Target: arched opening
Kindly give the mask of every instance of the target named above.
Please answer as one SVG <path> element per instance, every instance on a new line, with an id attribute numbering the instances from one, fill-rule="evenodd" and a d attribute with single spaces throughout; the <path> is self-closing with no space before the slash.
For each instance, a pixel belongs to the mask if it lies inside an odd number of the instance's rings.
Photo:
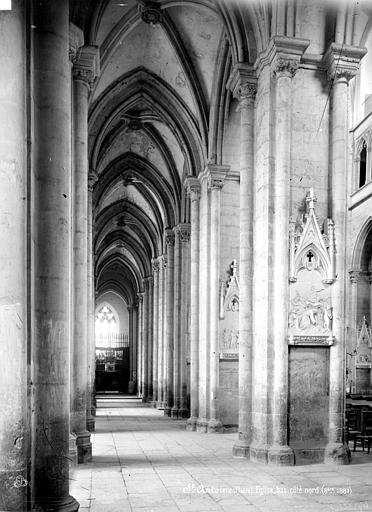
<path id="1" fill-rule="evenodd" d="M 119 393 L 128 392 L 130 376 L 130 355 L 129 332 L 129 323 L 128 314 L 125 301 L 111 292 L 105 294 L 109 300 L 101 301 L 100 300 L 96 308 L 95 323 L 95 330 L 96 380 L 96 393 Z"/>
<path id="2" fill-rule="evenodd" d="M 367 146 L 365 141 L 363 141 L 362 148 L 359 155 L 359 187 L 360 187 L 364 186 L 367 180 Z"/>
<path id="3" fill-rule="evenodd" d="M 347 340 L 346 355 L 346 391 L 353 394 L 362 395 L 369 395 L 372 391 L 372 377 L 371 372 L 372 350 L 372 332 L 371 328 L 372 314 L 372 295 L 371 291 L 372 281 L 372 225 L 370 218 L 362 230 L 354 252 L 355 260 L 354 266 L 355 270 L 350 273 L 351 279 L 351 291 L 350 295 L 351 305 L 350 318 L 351 316 L 350 334 Z"/>

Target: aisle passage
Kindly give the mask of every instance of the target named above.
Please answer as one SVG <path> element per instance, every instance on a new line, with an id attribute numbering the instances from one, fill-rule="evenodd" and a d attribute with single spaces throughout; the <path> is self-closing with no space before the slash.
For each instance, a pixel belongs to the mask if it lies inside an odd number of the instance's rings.
<path id="1" fill-rule="evenodd" d="M 237 433 L 203 434 L 185 431 L 185 420 L 173 420 L 163 416 L 163 411 L 154 409 L 134 398 L 98 399 L 96 430 L 93 436 L 93 463 L 80 465 L 72 472 L 71 493 L 81 504 L 80 510 L 95 512 L 192 512 L 209 512 L 214 511 L 247 512 L 303 511 L 323 512 L 355 511 L 372 511 L 372 455 L 356 453 L 351 466 L 318 465 L 285 467 L 259 465 L 246 460 L 232 457 L 232 449 Z"/>

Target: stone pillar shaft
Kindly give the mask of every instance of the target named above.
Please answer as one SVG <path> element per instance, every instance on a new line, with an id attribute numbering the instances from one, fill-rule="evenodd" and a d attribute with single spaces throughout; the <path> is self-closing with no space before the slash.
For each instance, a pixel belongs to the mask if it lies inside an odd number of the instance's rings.
<path id="1" fill-rule="evenodd" d="M 186 343 L 187 341 L 187 316 L 189 296 L 188 297 L 189 277 L 190 247 L 190 224 L 185 223 L 185 224 L 180 225 L 180 251 L 181 261 L 180 284 L 180 351 L 179 355 L 180 375 L 180 407 L 178 413 L 179 417 L 187 418 L 189 414 L 187 399 L 188 388 L 187 383 Z"/>
<path id="2" fill-rule="evenodd" d="M 149 292 L 149 283 L 148 278 L 144 279 L 143 311 L 143 321 L 142 344 L 142 401 L 146 402 L 148 398 L 148 314 Z"/>
<path id="3" fill-rule="evenodd" d="M 153 320 L 152 324 L 153 336 L 153 394 L 152 396 L 153 404 L 155 407 L 158 400 L 158 333 L 159 311 L 159 262 L 156 258 L 152 263 L 153 275 Z"/>
<path id="4" fill-rule="evenodd" d="M 149 285 L 148 315 L 148 357 L 147 361 L 148 373 L 148 401 L 153 401 L 153 345 L 154 341 L 153 324 L 153 315 L 154 285 L 153 278 L 151 275 L 148 279 Z"/>
<path id="5" fill-rule="evenodd" d="M 335 337 L 335 343 L 330 350 L 330 411 L 329 442 L 339 445 L 343 443 L 343 422 L 344 376 L 345 310 L 344 303 L 345 283 L 344 279 L 345 265 L 346 205 L 346 172 L 347 120 L 348 84 L 345 77 L 335 78 L 331 95 L 332 129 L 331 135 L 332 145 L 331 187 L 332 193 L 332 218 L 335 224 L 335 236 L 337 249 L 336 258 L 336 267 L 337 279 L 332 286 L 333 330 Z"/>
<path id="6" fill-rule="evenodd" d="M 143 394 L 142 387 L 142 363 L 143 341 L 143 293 L 138 293 L 138 311 L 137 326 L 138 324 L 137 331 L 137 343 L 138 347 L 137 352 L 137 393 L 139 398 L 142 398 Z"/>
<path id="7" fill-rule="evenodd" d="M 166 397 L 165 395 L 166 406 L 163 414 L 171 415 L 171 409 L 173 405 L 173 338 L 174 318 L 174 314 L 173 310 L 174 306 L 174 248 L 175 238 L 172 230 L 168 229 L 166 232 L 167 258 L 166 279 L 166 324 L 165 328 L 166 350 L 167 365 L 166 372 Z"/>
<path id="8" fill-rule="evenodd" d="M 2 65 L 0 76 L 0 219 L 0 237 L 2 244 L 0 255 L 0 276 L 1 288 L 0 311 L 0 349 L 2 364 L 0 375 L 0 436 L 1 440 L 0 461 L 0 482 L 1 496 L 0 501 L 2 509 L 16 512 L 26 510 L 27 491 L 27 467 L 29 435 L 27 426 L 28 422 L 27 409 L 27 344 L 26 267 L 26 197 L 27 167 L 25 150 L 26 146 L 26 84 L 25 75 L 26 65 L 25 10 L 26 2 L 20 0 L 12 1 L 12 10 L 0 12 L 0 61 Z M 15 485 L 18 481 L 22 485 Z"/>
<path id="9" fill-rule="evenodd" d="M 215 180 L 212 175 L 209 180 L 210 196 L 210 241 L 209 264 L 209 280 L 210 284 L 209 305 L 210 337 L 210 351 L 209 355 L 210 363 L 210 389 L 209 412 L 208 431 L 214 432 L 223 428 L 219 418 L 219 403 L 218 399 L 219 391 L 219 294 L 220 282 L 219 277 L 220 255 L 220 196 L 223 183 L 219 180 Z"/>
<path id="10" fill-rule="evenodd" d="M 33 31 L 34 65 L 34 129 L 35 137 L 34 166 L 36 175 L 35 206 L 35 221 L 37 228 L 35 243 L 35 335 L 32 358 L 34 364 L 32 380 L 33 384 L 33 500 L 35 505 L 50 511 L 77 511 L 80 505 L 69 495 L 69 431 L 70 393 L 69 305 L 70 301 L 69 264 L 70 251 L 69 236 L 71 229 L 70 207 L 71 195 L 71 149 L 70 145 L 71 113 L 69 46 L 69 15 L 68 2 L 53 1 L 33 3 L 34 24 L 38 28 Z"/>
<path id="11" fill-rule="evenodd" d="M 172 417 L 178 417 L 178 413 L 180 406 L 180 377 L 179 373 L 180 367 L 180 313 L 181 315 L 180 306 L 180 288 L 181 256 L 181 251 L 178 226 L 175 229 L 174 270 L 174 312 L 173 329 L 174 327 L 173 336 L 173 404 L 171 412 Z"/>
<path id="12" fill-rule="evenodd" d="M 87 216 L 88 198 L 88 103 L 89 81 L 79 75 L 74 66 L 73 77 L 73 111 L 74 117 L 73 160 L 74 164 L 73 175 L 73 217 L 74 221 L 73 242 L 73 351 L 72 378 L 72 404 L 71 427 L 77 438 L 78 458 L 78 463 L 89 462 L 92 457 L 92 449 L 89 432 L 87 430 L 87 413 L 88 367 L 88 325 L 87 321 L 88 313 L 88 298 L 87 294 L 88 284 L 87 262 L 88 258 L 87 245 L 88 241 L 87 236 L 88 221 Z"/>
<path id="13" fill-rule="evenodd" d="M 197 423 L 197 430 L 201 432 L 206 432 L 207 428 L 208 408 L 208 398 L 210 390 L 209 385 L 209 362 L 207 358 L 209 351 L 209 340 L 207 319 L 205 313 L 208 309 L 207 282 L 208 266 L 208 204 L 207 181 L 202 175 L 200 178 L 201 187 L 200 210 L 200 240 L 199 253 L 200 257 L 199 264 L 199 326 L 199 390 L 198 395 L 199 411 L 199 415 Z"/>
<path id="14" fill-rule="evenodd" d="M 93 245 L 93 188 L 94 184 L 97 180 L 96 174 L 91 171 L 88 178 L 88 195 L 87 218 L 87 334 L 88 376 L 87 401 L 87 428 L 91 433 L 95 428 L 95 369 L 96 365 L 95 358 L 95 301 L 94 278 Z"/>
<path id="15" fill-rule="evenodd" d="M 356 349 L 357 335 L 357 302 L 358 282 L 360 274 L 360 270 L 353 270 L 349 272 L 350 277 L 349 298 L 350 296 L 349 311 L 349 330 L 346 342 L 346 367 L 348 371 L 348 379 L 350 386 L 349 393 L 356 393 L 356 369 L 354 351 Z"/>
<path id="16" fill-rule="evenodd" d="M 157 329 L 158 351 L 158 367 L 157 371 L 158 377 L 158 396 L 156 406 L 159 408 L 164 408 L 164 378 L 163 374 L 164 368 L 164 340 L 163 336 L 164 318 L 163 314 L 164 304 L 164 256 L 160 256 L 158 259 L 159 263 L 159 269 L 158 273 L 159 277 L 158 282 L 158 316 Z"/>
<path id="17" fill-rule="evenodd" d="M 199 313 L 199 259 L 200 203 L 200 181 L 196 178 L 188 178 L 187 185 L 191 203 L 191 260 L 190 283 L 191 287 L 190 308 L 190 388 L 190 417 L 185 427 L 189 430 L 195 430 L 199 413 L 199 402 L 198 398 L 199 388 Z"/>
<path id="18" fill-rule="evenodd" d="M 245 81 L 241 80 L 238 93 L 241 121 L 240 148 L 240 256 L 239 275 L 240 285 L 239 308 L 239 427 L 238 442 L 234 444 L 233 453 L 237 456 L 248 456 L 251 438 L 252 378 L 252 297 L 253 275 L 253 196 L 254 174 L 254 156 L 253 152 L 254 134 L 254 103 L 256 91 L 256 86 L 254 82 Z"/>
<path id="19" fill-rule="evenodd" d="M 287 436 L 288 384 L 288 341 L 287 337 L 288 319 L 289 286 L 288 277 L 289 229 L 290 185 L 289 174 L 291 162 L 290 154 L 291 144 L 292 90 L 292 81 L 296 68 L 290 60 L 277 62 L 274 69 L 276 80 L 275 156 L 273 245 L 275 252 L 273 263 L 273 342 L 274 361 L 273 365 L 271 414 L 272 412 L 272 444 L 268 454 L 269 462 L 284 464 L 294 464 L 293 452 L 289 449 Z"/>

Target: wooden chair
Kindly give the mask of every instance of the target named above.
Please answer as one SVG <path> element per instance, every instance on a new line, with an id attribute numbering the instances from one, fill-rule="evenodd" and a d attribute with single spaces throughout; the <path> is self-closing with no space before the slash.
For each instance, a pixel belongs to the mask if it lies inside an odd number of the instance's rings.
<path id="1" fill-rule="evenodd" d="M 356 436 L 361 435 L 360 424 L 360 417 L 361 419 L 360 409 L 350 408 L 345 410 L 346 424 L 346 442 L 354 441 L 354 450 L 355 452 L 356 440 Z"/>
<path id="2" fill-rule="evenodd" d="M 354 436 L 354 447 L 353 451 L 355 451 L 357 442 L 360 441 L 362 447 L 363 453 L 367 445 L 367 453 L 370 454 L 370 450 L 372 439 L 372 410 L 361 410 L 360 427 L 360 433 Z"/>

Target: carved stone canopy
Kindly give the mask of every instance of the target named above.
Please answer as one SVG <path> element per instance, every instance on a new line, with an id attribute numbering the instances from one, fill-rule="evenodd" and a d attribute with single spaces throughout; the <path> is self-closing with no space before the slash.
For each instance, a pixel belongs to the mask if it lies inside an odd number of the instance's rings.
<path id="1" fill-rule="evenodd" d="M 322 234 L 319 225 L 315 212 L 315 204 L 316 200 L 313 189 L 310 189 L 306 199 L 308 207 L 308 211 L 301 226 L 296 226 L 295 221 L 291 220 L 290 225 L 290 257 L 289 282 L 296 282 L 299 271 L 306 269 L 309 271 L 317 271 L 321 273 L 323 283 L 328 284 L 332 284 L 335 280 L 335 253 L 334 224 L 331 219 L 327 219 L 327 233 Z"/>
<path id="2" fill-rule="evenodd" d="M 362 345 L 366 345 L 369 347 L 367 348 L 372 348 L 372 336 L 371 329 L 368 325 L 365 316 L 363 316 L 362 322 L 360 328 L 358 329 L 357 346 L 358 348 Z"/>
<path id="3" fill-rule="evenodd" d="M 240 287 L 237 274 L 237 263 L 235 259 L 230 266 L 231 270 L 231 275 L 226 285 L 222 280 L 221 284 L 220 297 L 220 312 L 219 316 L 221 320 L 225 318 L 225 311 L 238 312 L 239 310 L 239 299 Z"/>

